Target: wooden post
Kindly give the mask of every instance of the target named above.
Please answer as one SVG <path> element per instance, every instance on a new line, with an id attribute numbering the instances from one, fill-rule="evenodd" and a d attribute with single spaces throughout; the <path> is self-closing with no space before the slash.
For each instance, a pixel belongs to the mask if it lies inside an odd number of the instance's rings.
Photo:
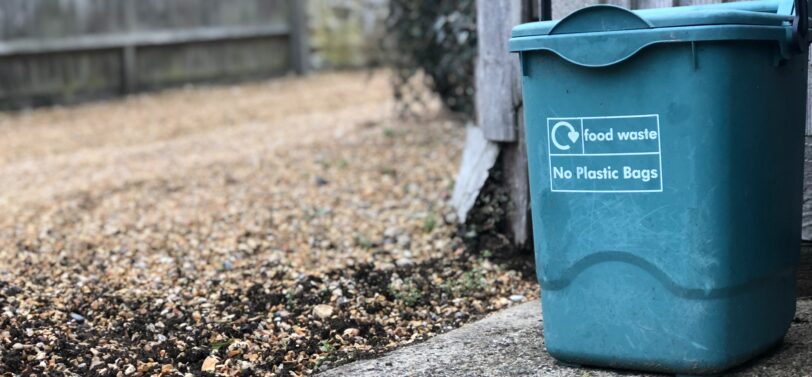
<path id="1" fill-rule="evenodd" d="M 808 241 L 812 241 L 812 69 L 808 71 L 807 94 L 807 113 L 805 133 L 804 186 L 802 214 L 802 239 Z"/>
<path id="2" fill-rule="evenodd" d="M 126 94 L 134 92 L 137 88 L 137 55 L 136 45 L 132 44 L 127 44 L 123 46 L 121 51 L 122 55 L 121 70 L 122 74 L 121 81 L 121 88 L 122 94 Z M 129 33 L 135 32 L 137 25 L 135 1 L 124 1 L 124 13 L 125 19 L 124 32 Z"/>
<path id="3" fill-rule="evenodd" d="M 486 139 L 497 142 L 515 142 L 517 138 L 516 128 L 517 108 L 520 101 L 519 88 L 519 63 L 517 58 L 508 51 L 508 41 L 512 28 L 522 22 L 522 12 L 525 2 L 510 1 L 477 0 L 478 55 L 476 65 L 476 117 Z"/>
<path id="4" fill-rule="evenodd" d="M 500 167 L 510 192 L 511 201 L 508 210 L 508 225 L 514 245 L 525 249 L 530 239 L 529 192 L 527 173 L 527 163 L 522 122 L 519 61 L 517 56 L 508 51 L 508 42 L 512 28 L 519 24 L 530 20 L 534 9 L 539 10 L 535 1 L 505 1 L 477 0 L 477 20 L 479 53 L 476 64 L 476 94 L 477 122 L 487 140 L 499 143 L 500 153 Z"/>
<path id="5" fill-rule="evenodd" d="M 290 0 L 291 13 L 290 20 L 290 43 L 291 63 L 295 72 L 299 74 L 304 74 L 308 72 L 310 67 L 309 60 L 309 54 L 308 31 L 306 11 L 307 0 Z"/>
<path id="6" fill-rule="evenodd" d="M 501 145 L 501 168 L 504 173 L 505 183 L 508 187 L 511 199 L 507 212 L 508 227 L 510 232 L 511 240 L 517 249 L 525 249 L 530 246 L 532 239 L 532 226 L 530 214 L 530 197 L 528 171 L 524 126 L 524 119 L 521 114 L 517 119 L 517 142 Z M 523 111 L 520 106 L 517 111 Z"/>
<path id="7" fill-rule="evenodd" d="M 545 21 L 552 20 L 552 0 L 539 0 L 539 17 L 540 21 Z"/>

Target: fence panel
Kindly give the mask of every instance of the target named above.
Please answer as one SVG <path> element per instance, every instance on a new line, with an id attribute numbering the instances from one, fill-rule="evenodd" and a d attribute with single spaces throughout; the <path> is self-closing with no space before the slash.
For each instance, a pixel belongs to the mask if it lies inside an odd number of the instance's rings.
<path id="1" fill-rule="evenodd" d="M 43 104 L 70 102 L 189 82 L 233 80 L 268 76 L 291 70 L 304 73 L 308 60 L 301 0 L 85 0 L 0 0 L 0 109 Z"/>

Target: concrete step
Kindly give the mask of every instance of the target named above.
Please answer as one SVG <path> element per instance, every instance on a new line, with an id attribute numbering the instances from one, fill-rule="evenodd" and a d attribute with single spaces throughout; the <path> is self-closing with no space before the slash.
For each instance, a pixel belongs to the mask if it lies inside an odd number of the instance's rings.
<path id="1" fill-rule="evenodd" d="M 342 376 L 365 377 L 390 376 L 430 376 L 434 377 L 487 376 L 542 376 L 565 377 L 654 376 L 648 374 L 622 373 L 606 370 L 568 367 L 557 362 L 545 352 L 542 334 L 542 320 L 539 300 L 535 300 L 497 313 L 482 320 L 438 336 L 422 343 L 398 349 L 378 359 L 364 360 L 342 366 L 319 374 L 325 377 Z M 803 299 L 798 301 L 796 317 L 781 347 L 775 351 L 731 372 L 732 376 L 750 376 L 803 377 L 812 376 L 812 300 Z"/>

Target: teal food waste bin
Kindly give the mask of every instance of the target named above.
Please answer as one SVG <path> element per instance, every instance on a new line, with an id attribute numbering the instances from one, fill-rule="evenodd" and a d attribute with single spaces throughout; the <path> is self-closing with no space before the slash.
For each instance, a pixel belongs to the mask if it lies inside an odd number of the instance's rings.
<path id="1" fill-rule="evenodd" d="M 804 130 L 807 83 L 807 4 L 803 1 L 750 1 L 715 5 L 630 11 L 607 5 L 584 8 L 559 21 L 533 22 L 514 28 L 509 47 L 520 55 L 537 272 L 541 288 L 546 349 L 555 357 L 568 363 L 685 374 L 714 374 L 741 363 L 779 344 L 793 319 L 795 307 L 795 275 L 799 257 Z"/>

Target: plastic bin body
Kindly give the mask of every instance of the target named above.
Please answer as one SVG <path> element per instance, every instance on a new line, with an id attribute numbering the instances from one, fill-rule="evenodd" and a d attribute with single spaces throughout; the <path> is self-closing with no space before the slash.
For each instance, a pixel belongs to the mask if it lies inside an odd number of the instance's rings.
<path id="1" fill-rule="evenodd" d="M 807 65 L 806 54 L 787 54 L 781 40 L 744 38 L 740 39 L 671 41 L 649 44 L 624 57 L 585 62 L 554 49 L 515 49 L 522 52 L 524 111 L 538 280 L 541 284 L 545 340 L 548 351 L 558 359 L 571 363 L 686 374 L 717 373 L 743 362 L 780 343 L 793 318 L 795 309 L 795 274 L 799 255 Z M 593 51 L 602 49 L 587 40 L 581 48 Z M 685 28 L 737 28 L 741 26 L 686 26 Z"/>

